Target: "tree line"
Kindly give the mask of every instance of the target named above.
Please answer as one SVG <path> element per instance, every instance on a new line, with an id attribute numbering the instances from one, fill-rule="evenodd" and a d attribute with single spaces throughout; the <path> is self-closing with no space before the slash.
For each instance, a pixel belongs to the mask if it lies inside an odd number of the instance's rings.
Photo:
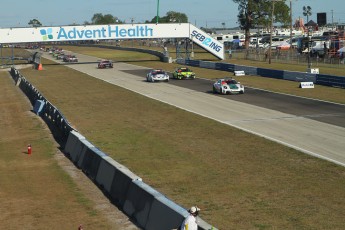
<path id="1" fill-rule="evenodd" d="M 232 0 L 233 2 L 238 4 L 238 9 L 237 22 L 242 30 L 244 30 L 246 39 L 245 46 L 248 47 L 249 43 L 250 33 L 250 29 L 258 28 L 260 27 L 265 28 L 269 28 L 272 23 L 280 23 L 284 26 L 288 26 L 291 22 L 290 13 L 290 9 L 285 2 L 291 0 Z M 145 23 L 156 23 L 157 21 L 160 23 L 188 23 L 188 18 L 186 14 L 180 12 L 170 11 L 164 16 L 157 19 L 157 15 L 150 20 L 146 20 Z M 117 24 L 122 24 L 127 22 L 122 20 L 117 17 L 110 14 L 95 13 L 92 18 L 90 22 L 85 21 L 83 25 L 94 25 Z M 33 27 L 37 27 L 42 26 L 41 22 L 37 19 L 31 19 L 28 24 Z M 131 21 L 127 23 L 134 23 L 134 18 Z"/>
<path id="2" fill-rule="evenodd" d="M 91 21 L 83 21 L 85 22 L 81 25 L 98 25 L 117 24 L 121 24 L 126 23 L 123 19 L 122 20 L 117 17 L 110 14 L 95 13 L 91 19 Z M 186 14 L 184 13 L 177 12 L 173 11 L 168 11 L 165 16 L 161 17 L 158 18 L 158 22 L 161 23 L 188 23 L 188 18 Z M 35 27 L 41 27 L 42 23 L 37 19 L 33 19 L 28 22 L 28 26 Z M 146 20 L 145 23 L 156 23 L 157 21 L 157 15 L 150 20 Z M 133 23 L 134 19 L 131 20 L 131 21 L 127 23 Z M 76 24 L 69 24 L 72 25 L 78 25 Z"/>

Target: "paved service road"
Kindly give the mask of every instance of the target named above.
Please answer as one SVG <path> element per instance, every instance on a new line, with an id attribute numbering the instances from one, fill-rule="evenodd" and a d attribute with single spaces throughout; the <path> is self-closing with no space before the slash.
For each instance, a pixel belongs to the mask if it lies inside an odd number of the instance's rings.
<path id="1" fill-rule="evenodd" d="M 86 64 L 68 65 L 69 67 L 89 75 L 160 101 L 167 103 L 180 108 L 221 122 L 291 147 L 301 151 L 336 163 L 345 166 L 345 150 L 344 106 L 323 102 L 267 92 L 249 88 L 244 95 L 238 95 L 216 96 L 210 93 L 211 84 L 205 80 L 200 79 L 192 81 L 187 80 L 183 81 L 172 80 L 168 83 L 149 83 L 145 81 L 145 70 L 141 67 L 123 63 L 114 63 L 114 68 L 101 70 L 96 68 L 96 62 L 99 58 L 83 55 L 78 55 L 79 61 Z M 52 59 L 47 54 L 43 56 Z M 324 107 L 324 111 L 317 108 Z M 192 87 L 186 89 L 188 85 Z"/>

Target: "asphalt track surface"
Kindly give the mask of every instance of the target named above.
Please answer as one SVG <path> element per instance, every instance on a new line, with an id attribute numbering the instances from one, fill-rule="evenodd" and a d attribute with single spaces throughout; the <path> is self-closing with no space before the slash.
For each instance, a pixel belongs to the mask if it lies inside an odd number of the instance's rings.
<path id="1" fill-rule="evenodd" d="M 148 97 L 157 100 L 220 122 L 226 125 L 230 125 L 253 134 L 258 135 L 314 156 L 345 166 L 345 106 L 337 104 L 265 91 L 251 88 L 246 88 L 245 94 L 239 95 L 213 95 L 212 90 L 212 82 L 206 79 L 184 80 L 176 80 L 172 79 L 167 83 L 147 83 L 145 77 L 150 69 L 120 62 L 114 64 L 114 69 L 96 69 L 99 58 L 78 54 L 79 63 L 66 65 L 69 67 L 112 84 L 119 86 Z M 50 55 L 44 53 L 43 57 L 53 60 Z"/>

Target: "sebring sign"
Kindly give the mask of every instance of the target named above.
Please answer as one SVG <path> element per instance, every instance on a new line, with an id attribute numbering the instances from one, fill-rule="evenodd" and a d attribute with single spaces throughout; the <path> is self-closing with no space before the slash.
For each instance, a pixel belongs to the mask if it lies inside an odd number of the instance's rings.
<path id="1" fill-rule="evenodd" d="M 188 38 L 203 48 L 219 58 L 224 59 L 224 45 L 203 31 L 189 23 L 168 23 L 166 24 L 134 24 L 100 25 L 71 26 L 51 27 L 25 28 L 10 28 L 0 29 L 0 44 L 5 43 L 9 43 L 46 42 L 73 41 L 83 40 L 126 39 L 145 39 L 168 38 Z"/>

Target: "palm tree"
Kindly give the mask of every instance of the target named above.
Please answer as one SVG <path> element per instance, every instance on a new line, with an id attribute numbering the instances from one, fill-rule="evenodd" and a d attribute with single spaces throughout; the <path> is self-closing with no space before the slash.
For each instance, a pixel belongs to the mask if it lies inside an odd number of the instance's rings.
<path id="1" fill-rule="evenodd" d="M 307 22 L 306 23 L 310 22 L 309 21 L 309 16 L 311 16 L 312 15 L 311 8 L 310 6 L 303 6 L 303 15 L 307 17 Z"/>
<path id="2" fill-rule="evenodd" d="M 303 6 L 303 15 L 307 17 L 307 23 L 306 21 L 307 26 L 307 30 L 308 42 L 308 68 L 312 67 L 311 66 L 310 57 L 310 43 L 309 30 L 308 21 L 309 23 L 309 15 L 310 17 L 312 13 L 311 11 L 311 7 L 309 6 Z"/>

